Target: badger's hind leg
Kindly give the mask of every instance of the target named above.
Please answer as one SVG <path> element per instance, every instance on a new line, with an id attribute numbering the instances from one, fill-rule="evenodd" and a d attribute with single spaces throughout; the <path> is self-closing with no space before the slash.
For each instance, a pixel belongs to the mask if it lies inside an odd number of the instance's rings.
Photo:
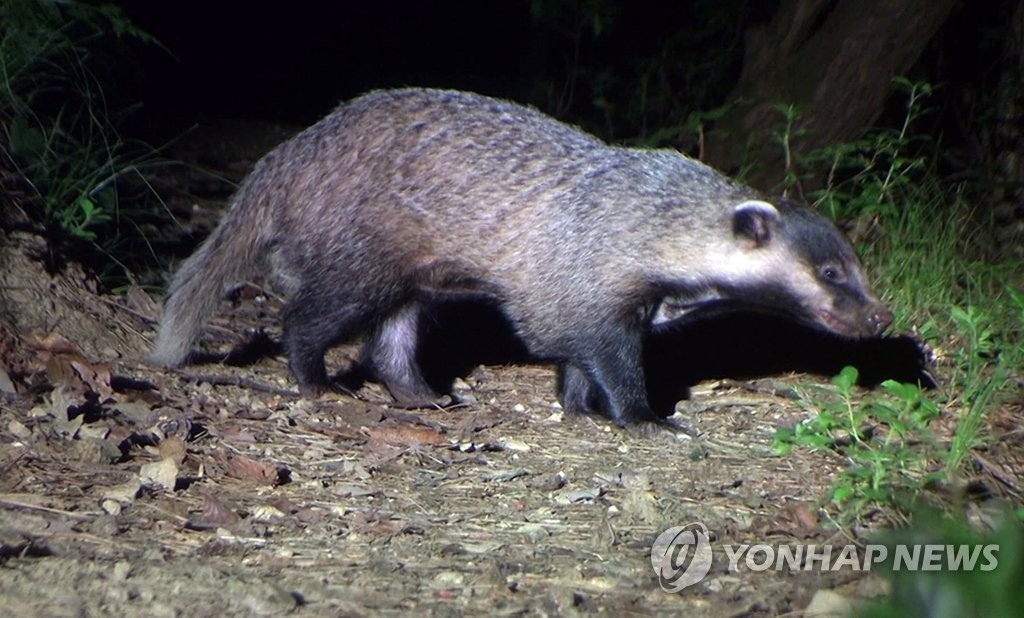
<path id="1" fill-rule="evenodd" d="M 339 389 L 328 378 L 324 357 L 327 350 L 336 344 L 353 339 L 368 328 L 372 319 L 374 306 L 364 302 L 344 302 L 330 285 L 312 286 L 307 285 L 300 288 L 288 301 L 283 314 L 283 346 L 288 356 L 289 366 L 298 383 L 302 396 L 315 397 L 325 392 Z"/>
<path id="2" fill-rule="evenodd" d="M 418 302 L 413 301 L 403 306 L 380 322 L 363 351 L 363 365 L 371 371 L 376 380 L 383 383 L 397 403 L 404 407 L 431 407 L 442 403 L 442 398 L 425 380 L 416 360 L 416 353 L 418 344 L 421 308 Z"/>

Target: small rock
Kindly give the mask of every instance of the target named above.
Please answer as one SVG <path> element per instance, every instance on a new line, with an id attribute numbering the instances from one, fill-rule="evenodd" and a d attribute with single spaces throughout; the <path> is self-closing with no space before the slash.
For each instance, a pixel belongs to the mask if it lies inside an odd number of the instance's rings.
<path id="1" fill-rule="evenodd" d="M 8 431 L 19 440 L 28 440 L 31 436 L 31 430 L 23 424 L 16 420 L 11 420 L 8 424 Z"/>
<path id="2" fill-rule="evenodd" d="M 123 506 L 133 503 L 141 488 L 141 482 L 136 478 L 125 483 L 108 488 L 102 493 L 103 499 L 116 502 Z M 103 509 L 107 510 L 106 505 Z"/>
<path id="3" fill-rule="evenodd" d="M 557 494 L 554 498 L 554 503 L 563 505 L 581 503 L 588 503 L 593 502 L 599 498 L 601 494 L 600 488 L 589 488 L 587 489 L 568 491 Z"/>
<path id="4" fill-rule="evenodd" d="M 172 459 L 166 458 L 156 462 L 145 464 L 140 468 L 139 479 L 143 484 L 157 487 L 167 491 L 173 491 L 176 483 L 178 471 L 178 464 Z"/>
<path id="5" fill-rule="evenodd" d="M 502 437 L 497 440 L 497 445 L 506 450 L 514 452 L 526 452 L 530 451 L 530 446 L 526 444 L 526 443 L 516 439 L 506 437 Z"/>
<path id="6" fill-rule="evenodd" d="M 831 590 L 818 590 L 814 595 L 810 603 L 805 610 L 803 615 L 809 618 L 842 617 L 851 615 L 854 609 L 853 604 L 849 599 Z"/>
<path id="7" fill-rule="evenodd" d="M 131 401 L 129 402 L 118 402 L 113 406 L 113 410 L 123 416 L 125 421 L 135 426 L 147 426 L 155 422 L 160 410 L 153 411 L 149 404 L 139 401 Z"/>
<path id="8" fill-rule="evenodd" d="M 126 581 L 130 575 L 131 569 L 131 563 L 125 560 L 122 560 L 115 563 L 113 570 L 113 579 L 116 581 Z"/>
<path id="9" fill-rule="evenodd" d="M 73 396 L 66 387 L 58 387 L 51 392 L 47 402 L 48 412 L 52 419 L 52 426 L 57 435 L 67 439 L 74 438 L 84 421 L 84 415 L 80 414 L 69 420 L 68 409 L 77 402 Z"/>
<path id="10" fill-rule="evenodd" d="M 283 520 L 286 516 L 282 511 L 271 505 L 258 505 L 252 509 L 250 516 L 253 521 L 269 523 Z"/>
<path id="11" fill-rule="evenodd" d="M 718 594 L 728 590 L 732 590 L 739 586 L 742 582 L 741 578 L 729 575 L 714 577 L 704 580 L 705 587 L 708 592 L 714 594 Z"/>
<path id="12" fill-rule="evenodd" d="M 447 589 L 465 586 L 465 575 L 456 571 L 442 571 L 435 576 L 432 581 L 432 585 L 436 588 L 443 589 Z"/>
<path id="13" fill-rule="evenodd" d="M 528 523 L 519 528 L 518 532 L 532 542 L 539 542 L 548 538 L 551 534 L 542 526 L 535 523 Z"/>
<path id="14" fill-rule="evenodd" d="M 6 393 L 12 395 L 16 395 L 16 390 L 13 383 L 8 374 L 5 370 L 0 369 L 0 392 Z"/>
<path id="15" fill-rule="evenodd" d="M 567 481 L 566 476 L 561 472 L 547 475 L 533 479 L 527 483 L 528 487 L 542 491 L 555 491 L 564 487 Z"/>
<path id="16" fill-rule="evenodd" d="M 79 462 L 94 464 L 108 464 L 116 462 L 121 458 L 122 454 L 118 446 L 111 441 L 89 437 L 72 441 L 68 450 L 69 456 Z"/>

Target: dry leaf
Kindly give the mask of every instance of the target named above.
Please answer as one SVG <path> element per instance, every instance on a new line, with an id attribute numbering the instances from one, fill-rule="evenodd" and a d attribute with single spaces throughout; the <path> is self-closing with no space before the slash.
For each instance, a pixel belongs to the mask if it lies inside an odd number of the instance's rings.
<path id="1" fill-rule="evenodd" d="M 222 526 L 235 524 L 241 520 L 240 516 L 232 510 L 226 506 L 214 496 L 208 494 L 204 496 L 201 520 L 201 524 L 208 526 Z"/>
<path id="2" fill-rule="evenodd" d="M 45 369 L 49 383 L 56 385 L 66 385 L 80 395 L 90 391 L 99 395 L 101 400 L 105 400 L 113 396 L 113 390 L 110 385 L 111 377 L 109 365 L 102 363 L 94 363 L 85 358 L 73 343 L 57 333 L 51 333 L 45 336 L 35 330 L 28 338 L 28 343 L 38 351 L 38 360 Z"/>
<path id="3" fill-rule="evenodd" d="M 439 446 L 448 444 L 448 440 L 445 435 L 431 428 L 410 426 L 397 426 L 395 427 L 379 427 L 367 428 L 365 431 L 372 441 L 378 442 L 390 445 L 411 447 L 420 446 Z"/>
<path id="4" fill-rule="evenodd" d="M 255 481 L 263 483 L 275 484 L 279 477 L 278 469 L 274 465 L 248 457 L 219 450 L 215 455 L 215 461 L 227 476 L 238 479 Z"/>
<path id="5" fill-rule="evenodd" d="M 285 496 L 272 496 L 267 499 L 267 504 L 275 508 L 283 513 L 291 513 L 297 510 L 294 504 Z"/>
<path id="6" fill-rule="evenodd" d="M 89 390 L 98 394 L 101 401 L 111 398 L 113 395 L 113 390 L 110 385 L 111 375 L 109 366 L 104 363 L 90 363 L 80 356 L 73 356 L 68 359 L 69 363 L 81 380 L 87 385 Z"/>
<path id="7" fill-rule="evenodd" d="M 145 318 L 155 321 L 159 318 L 160 312 L 159 304 L 147 293 L 141 287 L 133 285 L 124 297 L 123 301 L 126 307 L 133 312 Z"/>
<path id="8" fill-rule="evenodd" d="M 800 503 L 791 509 L 794 516 L 798 524 L 805 530 L 813 530 L 817 528 L 819 523 L 817 513 L 808 508 L 808 505 Z"/>
<path id="9" fill-rule="evenodd" d="M 56 433 L 65 438 L 73 438 L 81 426 L 84 420 L 84 415 L 77 415 L 73 419 L 69 418 L 68 411 L 75 401 L 65 385 L 52 390 L 47 399 L 47 412 L 53 419 L 53 427 Z"/>
<path id="10" fill-rule="evenodd" d="M 36 349 L 42 352 L 47 352 L 53 354 L 79 354 L 77 347 L 67 339 L 58 333 L 54 332 L 45 335 L 39 331 L 33 330 L 27 338 L 27 342 Z"/>
<path id="11" fill-rule="evenodd" d="M 852 615 L 855 608 L 852 600 L 832 590 L 819 589 L 813 596 L 810 603 L 804 610 L 803 615 L 809 617 L 820 617 L 847 616 Z"/>
<path id="12" fill-rule="evenodd" d="M 8 372 L 0 366 L 0 393 L 4 393 L 12 395 L 16 395 L 17 391 L 12 381 Z"/>
<path id="13" fill-rule="evenodd" d="M 402 531 L 404 524 L 399 520 L 382 520 L 378 513 L 363 511 L 356 511 L 352 517 L 352 529 L 359 533 L 390 538 L 398 534 Z"/>

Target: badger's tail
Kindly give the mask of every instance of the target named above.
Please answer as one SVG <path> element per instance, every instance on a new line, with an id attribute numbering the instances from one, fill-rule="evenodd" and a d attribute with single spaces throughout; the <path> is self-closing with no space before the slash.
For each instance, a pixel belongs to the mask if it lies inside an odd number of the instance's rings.
<path id="1" fill-rule="evenodd" d="M 261 174 L 258 166 L 236 193 L 231 207 L 225 218 L 194 254 L 182 264 L 172 279 L 165 298 L 157 339 L 148 358 L 149 363 L 166 367 L 180 366 L 188 359 L 192 346 L 198 338 L 204 324 L 215 311 L 221 299 L 235 286 L 243 282 L 254 274 L 270 243 L 272 213 L 269 203 L 272 193 L 263 186 L 266 174 Z"/>

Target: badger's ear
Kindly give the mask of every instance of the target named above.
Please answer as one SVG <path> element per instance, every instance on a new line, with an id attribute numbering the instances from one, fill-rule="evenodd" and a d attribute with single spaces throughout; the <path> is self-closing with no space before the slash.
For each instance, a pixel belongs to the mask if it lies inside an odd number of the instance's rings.
<path id="1" fill-rule="evenodd" d="M 751 240 L 757 248 L 763 246 L 771 241 L 772 235 L 776 232 L 780 217 L 778 210 L 772 204 L 759 200 L 749 200 L 736 205 L 733 210 L 733 232 L 735 236 Z"/>

